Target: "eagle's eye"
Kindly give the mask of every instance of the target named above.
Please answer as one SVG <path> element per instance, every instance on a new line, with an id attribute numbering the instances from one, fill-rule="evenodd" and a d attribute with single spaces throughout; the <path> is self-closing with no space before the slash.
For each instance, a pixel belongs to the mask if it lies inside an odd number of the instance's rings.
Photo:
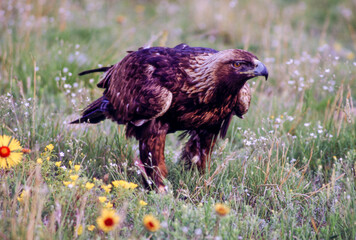
<path id="1" fill-rule="evenodd" d="M 241 67 L 242 63 L 241 65 L 241 62 L 233 62 L 233 64 L 232 64 L 234 68 L 238 68 Z"/>

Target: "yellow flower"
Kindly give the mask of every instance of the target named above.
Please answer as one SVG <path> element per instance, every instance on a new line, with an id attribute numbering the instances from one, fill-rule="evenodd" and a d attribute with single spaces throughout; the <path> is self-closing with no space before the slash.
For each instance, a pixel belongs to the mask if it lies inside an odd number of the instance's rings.
<path id="1" fill-rule="evenodd" d="M 230 210 L 229 207 L 224 204 L 218 203 L 215 206 L 215 210 L 218 215 L 220 216 L 224 216 L 228 214 Z"/>
<path id="2" fill-rule="evenodd" d="M 46 160 L 49 161 L 50 159 L 50 157 L 47 157 Z"/>
<path id="3" fill-rule="evenodd" d="M 105 208 L 109 208 L 109 209 L 113 207 L 113 204 L 111 202 L 107 202 L 105 205 Z"/>
<path id="4" fill-rule="evenodd" d="M 346 54 L 346 58 L 349 60 L 353 60 L 355 58 L 355 54 L 353 52 L 349 52 Z"/>
<path id="5" fill-rule="evenodd" d="M 106 185 L 102 185 L 101 187 L 106 191 L 104 192 L 109 193 L 111 191 L 112 185 L 110 184 Z"/>
<path id="6" fill-rule="evenodd" d="M 273 119 L 274 119 L 274 115 L 271 115 L 270 118 Z"/>
<path id="7" fill-rule="evenodd" d="M 10 168 L 20 163 L 21 159 L 22 159 L 23 153 L 21 152 L 22 148 L 18 140 L 6 135 L 2 135 L 4 136 L 0 136 L 0 168 L 7 169 L 5 168 Z"/>
<path id="8" fill-rule="evenodd" d="M 119 187 L 119 186 L 125 189 L 135 189 L 138 185 L 134 183 L 130 182 L 127 182 L 123 180 L 115 180 L 117 181 L 113 181 L 112 183 L 115 187 Z"/>
<path id="9" fill-rule="evenodd" d="M 78 172 L 80 169 L 80 165 L 75 165 L 74 167 L 76 172 Z"/>
<path id="10" fill-rule="evenodd" d="M 93 183 L 87 182 L 85 186 L 88 190 L 90 190 L 96 185 Z"/>
<path id="11" fill-rule="evenodd" d="M 86 228 L 90 231 L 93 231 L 95 228 L 95 226 L 93 225 L 91 225 Z"/>
<path id="12" fill-rule="evenodd" d="M 129 183 L 128 184 L 129 189 L 133 189 L 137 188 L 138 185 L 134 183 L 131 182 Z"/>
<path id="13" fill-rule="evenodd" d="M 17 199 L 21 204 L 23 202 L 25 198 L 29 197 L 29 191 L 27 190 L 23 190 L 19 197 L 17 197 Z"/>
<path id="14" fill-rule="evenodd" d="M 69 161 L 69 165 L 72 165 L 72 161 Z"/>
<path id="15" fill-rule="evenodd" d="M 61 165 L 61 161 L 57 161 L 56 163 L 55 161 L 55 166 L 60 167 Z"/>
<path id="16" fill-rule="evenodd" d="M 144 12 L 145 10 L 145 6 L 143 5 L 136 5 L 135 8 L 136 13 L 138 13 L 139 14 Z"/>
<path id="17" fill-rule="evenodd" d="M 99 201 L 102 203 L 103 203 L 108 199 L 104 196 L 100 196 L 99 198 L 98 196 Z"/>
<path id="18" fill-rule="evenodd" d="M 154 216 L 150 215 L 145 215 L 143 219 L 143 223 L 145 228 L 149 231 L 151 232 L 155 232 L 160 228 L 160 224 L 159 220 L 157 220 Z"/>
<path id="19" fill-rule="evenodd" d="M 79 225 L 77 229 L 77 235 L 80 236 L 83 232 L 83 226 L 81 225 Z"/>
<path id="20" fill-rule="evenodd" d="M 119 185 L 119 181 L 117 180 L 113 181 L 112 180 L 112 185 L 115 185 L 113 186 L 117 188 Z"/>
<path id="21" fill-rule="evenodd" d="M 50 144 L 46 146 L 45 150 L 48 151 L 46 150 L 51 151 L 55 148 L 54 147 L 53 144 Z"/>
<path id="22" fill-rule="evenodd" d="M 139 203 L 140 206 L 146 206 L 147 204 L 148 203 L 142 200 L 140 200 Z"/>
<path id="23" fill-rule="evenodd" d="M 103 209 L 100 217 L 98 217 L 96 222 L 97 222 L 98 227 L 105 232 L 108 232 L 113 230 L 118 224 L 120 220 L 120 217 L 116 214 L 114 210 Z"/>
<path id="24" fill-rule="evenodd" d="M 77 180 L 79 176 L 77 175 L 71 175 L 70 178 L 71 180 L 76 181 Z"/>
<path id="25" fill-rule="evenodd" d="M 66 187 L 67 186 L 73 182 L 67 181 L 63 181 L 63 183 Z"/>
<path id="26" fill-rule="evenodd" d="M 42 164 L 43 162 L 41 158 L 39 158 L 35 161 L 39 164 Z"/>

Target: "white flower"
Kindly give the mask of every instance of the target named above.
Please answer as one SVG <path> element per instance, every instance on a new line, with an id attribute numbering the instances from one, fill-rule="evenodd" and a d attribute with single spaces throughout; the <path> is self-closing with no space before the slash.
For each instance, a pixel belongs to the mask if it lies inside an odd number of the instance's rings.
<path id="1" fill-rule="evenodd" d="M 289 65 L 293 63 L 293 59 L 291 59 L 285 63 L 287 64 L 288 65 Z"/>
<path id="2" fill-rule="evenodd" d="M 201 235 L 202 234 L 202 230 L 199 228 L 194 231 L 196 235 Z"/>
<path id="3" fill-rule="evenodd" d="M 164 220 L 161 224 L 161 225 L 163 228 L 167 228 L 168 227 L 168 223 L 165 221 Z"/>
<path id="4" fill-rule="evenodd" d="M 304 125 L 305 127 L 309 127 L 310 125 L 310 123 L 305 123 Z"/>
<path id="5" fill-rule="evenodd" d="M 65 153 L 64 155 L 64 152 L 60 152 L 59 156 L 60 154 L 60 157 L 64 157 Z"/>
<path id="6" fill-rule="evenodd" d="M 68 68 L 66 67 L 64 67 L 63 70 L 64 73 L 67 73 L 68 72 Z"/>

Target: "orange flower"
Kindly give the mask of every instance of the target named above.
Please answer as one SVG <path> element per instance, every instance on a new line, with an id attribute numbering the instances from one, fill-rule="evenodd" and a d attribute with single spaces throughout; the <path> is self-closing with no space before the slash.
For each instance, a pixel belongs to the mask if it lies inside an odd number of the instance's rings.
<path id="1" fill-rule="evenodd" d="M 218 203 L 215 206 L 215 210 L 218 215 L 220 216 L 224 216 L 228 214 L 230 210 L 229 207 L 224 204 Z"/>
<path id="2" fill-rule="evenodd" d="M 160 224 L 159 220 L 157 220 L 154 216 L 150 215 L 145 215 L 143 219 L 143 223 L 145 228 L 149 231 L 151 232 L 155 232 L 160 228 Z"/>

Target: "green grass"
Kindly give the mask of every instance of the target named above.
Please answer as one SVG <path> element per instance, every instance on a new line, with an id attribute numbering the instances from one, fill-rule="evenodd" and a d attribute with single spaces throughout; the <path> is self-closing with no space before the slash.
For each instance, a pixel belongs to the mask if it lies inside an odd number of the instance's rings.
<path id="1" fill-rule="evenodd" d="M 119 239 L 356 239 L 355 198 L 356 126 L 355 122 L 356 72 L 355 45 L 356 27 L 355 6 L 351 1 L 331 1 L 316 4 L 313 0 L 302 1 L 147 1 L 32 1 L 17 0 L 0 2 L 0 135 L 9 135 L 19 140 L 22 146 L 31 150 L 15 168 L 0 171 L 0 239 L 96 239 L 100 238 Z M 134 50 L 146 44 L 172 47 L 182 42 L 195 46 L 213 47 L 217 49 L 244 48 L 256 54 L 269 69 L 270 77 L 267 83 L 261 79 L 250 80 L 253 93 L 251 108 L 243 120 L 234 118 L 226 138 L 218 141 L 205 174 L 201 176 L 195 168 L 185 169 L 178 157 L 186 139 L 179 142 L 178 133 L 167 136 L 165 155 L 169 173 L 166 183 L 170 188 L 167 195 L 143 191 L 139 169 L 134 163 L 139 156 L 137 140 L 124 138 L 125 127 L 106 121 L 94 126 L 72 126 L 67 123 L 76 118 L 87 104 L 101 95 L 101 90 L 95 88 L 100 76 L 91 75 L 78 78 L 77 73 L 97 66 L 113 64 L 121 59 L 127 50 Z M 106 196 L 122 220 L 114 232 L 104 233 L 98 229 L 96 220 L 105 204 L 98 200 L 98 196 Z M 150 213 L 157 217 L 161 223 L 160 231 L 149 233 L 142 224 L 143 216 Z M 131 190 L 114 187 L 109 194 L 100 187 L 115 180 L 123 180 L 136 183 L 138 188 Z M 224 202 L 231 210 L 227 216 L 221 218 L 215 213 L 214 204 Z M 79 174 L 75 186 L 64 186 L 63 181 L 72 181 L 69 176 Z M 90 191 L 84 187 L 88 181 L 96 184 Z M 53 144 L 53 151 L 45 151 L 47 144 Z M 80 165 L 82 169 L 76 174 L 73 165 Z M 139 206 L 139 200 L 147 201 L 148 206 Z M 87 229 L 91 224 L 97 227 L 92 232 Z M 78 235 L 78 226 L 83 226 L 83 233 Z M 21 199 L 17 199 L 23 192 L 28 194 Z M 42 164 L 37 163 L 37 158 L 42 158 Z"/>

